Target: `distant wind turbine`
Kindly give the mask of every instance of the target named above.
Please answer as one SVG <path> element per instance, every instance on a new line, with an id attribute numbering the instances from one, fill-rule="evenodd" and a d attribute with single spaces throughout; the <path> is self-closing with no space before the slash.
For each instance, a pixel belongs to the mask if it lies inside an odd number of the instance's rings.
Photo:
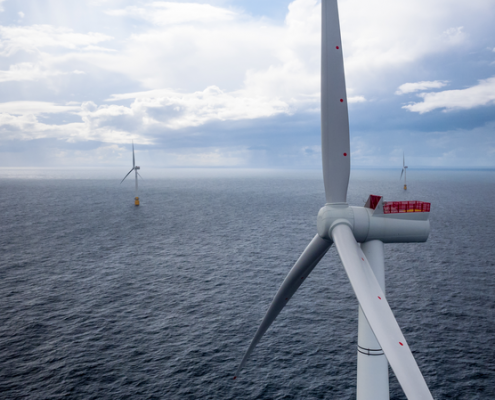
<path id="1" fill-rule="evenodd" d="M 402 179 L 403 173 L 404 175 L 404 190 L 407 190 L 406 174 L 408 166 L 405 165 L 405 157 L 403 152 L 403 166 L 400 179 Z"/>
<path id="2" fill-rule="evenodd" d="M 122 180 L 121 183 L 127 178 L 132 171 L 135 171 L 135 206 L 139 206 L 140 205 L 139 201 L 138 192 L 138 175 L 141 179 L 142 178 L 138 171 L 140 167 L 135 165 L 135 161 L 134 146 L 132 142 L 132 152 L 133 166 L 132 168 Z"/>

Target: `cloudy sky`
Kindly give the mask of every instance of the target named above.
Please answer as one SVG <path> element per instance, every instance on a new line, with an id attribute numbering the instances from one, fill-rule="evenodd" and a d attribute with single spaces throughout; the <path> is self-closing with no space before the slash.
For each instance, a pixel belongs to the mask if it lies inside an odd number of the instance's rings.
<path id="1" fill-rule="evenodd" d="M 317 0 L 219 0 L 175 1 L 122 0 L 0 0 L 0 167 L 60 167 L 129 166 L 131 141 L 135 142 L 138 161 L 144 167 L 218 167 L 321 168 L 319 107 L 321 2 Z M 410 167 L 495 168 L 495 0 L 339 0 L 350 117 L 352 167 L 393 167 L 401 164 L 403 150 Z"/>

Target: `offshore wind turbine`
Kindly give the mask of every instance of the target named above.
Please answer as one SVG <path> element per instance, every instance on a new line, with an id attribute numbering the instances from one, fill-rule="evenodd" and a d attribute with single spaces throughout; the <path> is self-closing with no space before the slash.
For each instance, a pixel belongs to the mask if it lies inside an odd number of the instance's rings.
<path id="1" fill-rule="evenodd" d="M 405 157 L 403 152 L 403 167 L 401 172 L 401 176 L 400 179 L 402 179 L 402 175 L 404 174 L 404 190 L 408 190 L 407 189 L 406 175 L 408 166 L 405 165 Z"/>
<path id="2" fill-rule="evenodd" d="M 357 363 L 357 400 L 389 400 L 388 361 L 408 399 L 427 400 L 432 396 L 388 303 L 385 293 L 384 243 L 426 242 L 430 230 L 429 219 L 430 203 L 418 202 L 384 202 L 381 196 L 370 195 L 364 207 L 356 207 L 347 205 L 347 193 L 350 171 L 350 146 L 348 114 L 343 59 L 338 13 L 337 0 L 322 0 L 321 124 L 323 177 L 325 190 L 326 204 L 320 209 L 317 219 L 317 233 L 301 255 L 279 288 L 238 368 L 235 379 L 261 338 L 290 299 L 334 243 L 359 303 Z"/>
<path id="3" fill-rule="evenodd" d="M 127 178 L 132 171 L 135 171 L 135 206 L 139 206 L 140 205 L 139 201 L 138 192 L 138 175 L 141 179 L 142 178 L 138 172 L 140 168 L 140 167 L 135 165 L 135 161 L 134 146 L 132 142 L 132 156 L 133 166 L 132 168 L 126 175 L 122 180 L 121 183 Z"/>

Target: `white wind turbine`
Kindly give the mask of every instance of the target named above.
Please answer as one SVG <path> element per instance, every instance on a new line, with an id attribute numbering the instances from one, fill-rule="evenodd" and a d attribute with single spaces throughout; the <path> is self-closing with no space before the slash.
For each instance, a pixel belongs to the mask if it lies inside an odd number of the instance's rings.
<path id="1" fill-rule="evenodd" d="M 132 168 L 126 175 L 122 180 L 121 183 L 127 178 L 132 171 L 135 171 L 135 206 L 139 206 L 140 205 L 139 201 L 138 192 L 138 175 L 141 179 L 142 178 L 138 171 L 140 167 L 135 165 L 135 161 L 134 146 L 132 142 L 132 154 L 133 166 Z"/>
<path id="2" fill-rule="evenodd" d="M 260 339 L 305 279 L 334 243 L 359 303 L 357 400 L 389 400 L 388 362 L 392 368 L 407 398 L 420 400 L 433 399 L 407 343 L 396 321 L 385 296 L 384 261 L 384 243 L 423 242 L 427 240 L 430 228 L 428 218 L 431 204 L 420 202 L 384 202 L 381 196 L 370 196 L 364 208 L 349 206 L 346 201 L 350 170 L 350 148 L 348 115 L 343 60 L 337 4 L 337 0 L 322 0 L 321 130 L 322 134 L 322 158 L 326 203 L 317 215 L 317 233 L 297 261 L 280 287 L 237 370 L 237 376 Z"/>
<path id="3" fill-rule="evenodd" d="M 404 174 L 404 190 L 407 190 L 407 184 L 406 180 L 407 170 L 408 167 L 405 164 L 405 156 L 403 152 L 403 167 L 401 172 L 401 176 L 400 179 L 402 179 L 402 175 Z"/>

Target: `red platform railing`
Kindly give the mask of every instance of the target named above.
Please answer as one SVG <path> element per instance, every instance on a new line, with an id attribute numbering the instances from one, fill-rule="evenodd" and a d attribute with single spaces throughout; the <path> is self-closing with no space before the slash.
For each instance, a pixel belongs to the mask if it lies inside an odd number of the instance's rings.
<path id="1" fill-rule="evenodd" d="M 383 208 L 384 214 L 398 213 L 417 212 L 430 212 L 431 203 L 424 202 L 420 201 L 399 201 L 395 202 L 383 202 Z"/>

